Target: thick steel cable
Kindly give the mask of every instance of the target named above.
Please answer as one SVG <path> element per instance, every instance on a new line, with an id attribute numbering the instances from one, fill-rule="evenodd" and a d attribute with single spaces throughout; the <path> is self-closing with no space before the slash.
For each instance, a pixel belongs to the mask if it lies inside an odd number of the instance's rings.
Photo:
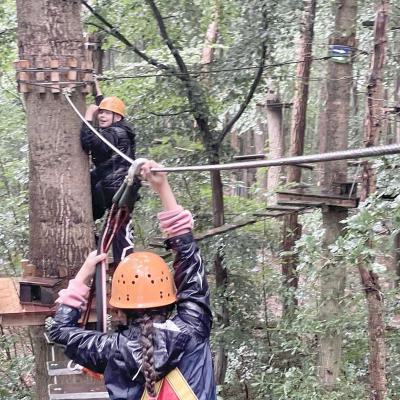
<path id="1" fill-rule="evenodd" d="M 94 128 L 82 115 L 73 103 L 71 99 L 70 98 L 70 94 L 71 93 L 64 89 L 63 94 L 68 102 L 75 112 L 79 117 L 89 128 L 93 133 L 115 152 L 127 161 L 132 164 L 134 163 L 134 160 L 125 154 L 111 143 Z"/>
<path id="2" fill-rule="evenodd" d="M 177 172 L 200 171 L 243 169 L 277 166 L 293 165 L 307 163 L 313 163 L 342 160 L 381 156 L 386 155 L 396 154 L 400 153 L 400 144 L 387 145 L 356 149 L 352 149 L 326 153 L 282 158 L 267 160 L 240 162 L 224 164 L 217 164 L 190 166 L 153 168 L 150 171 L 157 172 Z M 70 99 L 70 93 L 65 90 L 63 93 L 68 102 L 79 117 L 91 130 L 95 134 L 114 151 L 133 165 L 135 161 L 122 152 L 101 135 L 82 115 Z"/>
<path id="3" fill-rule="evenodd" d="M 354 149 L 318 154 L 289 157 L 267 160 L 240 162 L 224 164 L 217 164 L 193 166 L 154 168 L 150 169 L 154 172 L 175 172 L 198 171 L 229 170 L 235 169 L 254 168 L 274 166 L 297 165 L 295 164 L 324 162 L 331 161 L 362 158 L 369 157 L 373 157 L 400 153 L 400 144 L 395 144 L 391 145 L 377 146 L 358 149 Z"/>

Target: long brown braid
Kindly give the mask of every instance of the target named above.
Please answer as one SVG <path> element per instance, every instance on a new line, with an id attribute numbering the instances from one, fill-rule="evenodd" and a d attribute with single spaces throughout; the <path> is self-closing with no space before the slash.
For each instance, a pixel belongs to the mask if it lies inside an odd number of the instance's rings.
<path id="1" fill-rule="evenodd" d="M 145 378 L 145 388 L 149 395 L 153 397 L 157 396 L 156 389 L 155 391 L 156 376 L 154 364 L 154 358 L 153 335 L 153 319 L 151 314 L 144 313 L 137 321 L 139 322 L 140 326 L 141 335 L 139 340 L 142 346 L 142 350 L 143 354 L 142 359 L 142 372 Z"/>

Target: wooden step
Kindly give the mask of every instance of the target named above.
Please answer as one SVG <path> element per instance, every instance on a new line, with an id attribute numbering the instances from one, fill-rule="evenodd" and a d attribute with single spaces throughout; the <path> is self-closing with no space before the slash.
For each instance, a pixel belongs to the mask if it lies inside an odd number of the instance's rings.
<path id="1" fill-rule="evenodd" d="M 89 400 L 100 399 L 109 399 L 109 395 L 103 383 L 91 383 L 87 384 L 80 383 L 82 384 L 64 384 L 60 385 L 56 384 L 51 384 L 48 386 L 49 400 L 76 400 L 85 399 Z"/>
<path id="2" fill-rule="evenodd" d="M 74 364 L 71 365 L 69 360 L 64 360 L 62 361 L 51 361 L 47 362 L 47 367 L 48 375 L 51 376 L 71 375 L 75 375 L 82 374 L 82 370 L 77 368 L 75 369 L 72 367 L 77 364 Z"/>

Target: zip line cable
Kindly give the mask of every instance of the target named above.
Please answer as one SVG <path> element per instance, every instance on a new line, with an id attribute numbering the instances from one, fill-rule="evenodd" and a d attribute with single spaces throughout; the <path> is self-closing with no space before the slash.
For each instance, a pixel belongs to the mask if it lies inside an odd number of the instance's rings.
<path id="1" fill-rule="evenodd" d="M 317 154 L 280 158 L 268 160 L 241 162 L 222 164 L 217 164 L 190 166 L 153 168 L 150 171 L 157 172 L 192 172 L 220 170 L 247 169 L 274 166 L 296 165 L 306 163 L 313 163 L 342 160 L 381 156 L 386 155 L 391 155 L 400 153 L 400 144 L 394 144 L 390 145 L 376 146 L 371 147 L 345 150 L 340 151 Z M 63 94 L 70 105 L 82 121 L 88 126 L 90 130 L 104 142 L 108 146 L 119 155 L 132 164 L 136 162 L 121 151 L 101 135 L 82 115 L 70 99 L 71 89 L 64 89 Z"/>
<path id="2" fill-rule="evenodd" d="M 202 171 L 225 170 L 252 168 L 256 168 L 274 166 L 297 165 L 298 164 L 323 162 L 341 160 L 380 156 L 400 153 L 400 144 L 394 144 L 392 145 L 377 146 L 365 148 L 345 150 L 318 154 L 279 158 L 275 159 L 258 161 L 240 162 L 224 164 L 216 164 L 193 166 L 172 167 L 152 168 L 151 171 L 156 172 L 171 172 Z"/>

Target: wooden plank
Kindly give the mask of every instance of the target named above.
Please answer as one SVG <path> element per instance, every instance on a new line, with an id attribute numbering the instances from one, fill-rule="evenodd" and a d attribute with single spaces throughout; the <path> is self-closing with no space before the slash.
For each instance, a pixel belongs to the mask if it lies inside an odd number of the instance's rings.
<path id="1" fill-rule="evenodd" d="M 356 208 L 358 204 L 358 198 L 349 198 L 345 196 L 341 196 L 333 194 L 327 194 L 314 192 L 298 191 L 292 190 L 294 191 L 277 192 L 277 201 L 278 205 L 292 205 L 309 207 L 310 206 L 319 207 L 324 205 L 348 208 Z"/>
<path id="2" fill-rule="evenodd" d="M 65 384 L 61 385 L 55 384 L 51 384 L 48 386 L 49 400 L 68 400 L 91 399 L 109 399 L 109 396 L 104 384 L 98 383 L 92 383 L 86 384 L 80 383 L 82 384 Z"/>
<path id="3" fill-rule="evenodd" d="M 219 227 L 210 229 L 200 233 L 194 233 L 194 237 L 196 241 L 200 241 L 210 237 L 225 233 L 245 226 L 251 224 L 258 222 L 258 220 L 256 219 L 244 220 L 246 221 L 237 222 L 229 224 L 225 224 Z M 149 243 L 149 247 L 164 248 L 164 240 L 166 239 L 160 238 L 155 238 Z M 275 216 L 272 213 L 271 216 Z"/>
<path id="4" fill-rule="evenodd" d="M 272 218 L 276 218 L 284 216 L 289 214 L 293 212 L 283 212 L 271 213 L 265 212 L 267 213 L 254 213 L 253 215 L 257 217 L 263 218 L 267 217 Z"/>
<path id="5" fill-rule="evenodd" d="M 266 210 L 275 211 L 288 211 L 299 212 L 305 209 L 305 207 L 292 206 L 288 205 L 274 205 L 276 206 L 272 206 L 266 207 Z"/>
<path id="6" fill-rule="evenodd" d="M 256 219 L 250 219 L 252 220 L 241 221 L 243 222 L 238 222 L 230 224 L 225 224 L 219 227 L 210 229 L 202 233 L 196 234 L 194 236 L 196 241 L 200 241 L 206 238 L 225 233 L 248 225 L 251 224 L 258 222 L 258 220 Z"/>
<path id="7" fill-rule="evenodd" d="M 249 160 L 260 159 L 264 159 L 266 158 L 265 154 L 249 154 L 247 155 L 242 155 L 234 156 L 233 159 L 236 160 L 240 161 Z"/>
<path id="8" fill-rule="evenodd" d="M 50 62 L 50 68 L 53 70 L 50 72 L 51 88 L 51 92 L 54 93 L 58 93 L 61 91 L 59 83 L 60 81 L 60 75 L 59 68 L 60 64 L 58 59 L 52 59 Z"/>
<path id="9" fill-rule="evenodd" d="M 70 360 L 63 360 L 61 361 L 50 361 L 46 363 L 47 365 L 47 369 L 49 377 L 50 376 L 72 375 L 77 375 L 82 374 L 82 370 L 80 369 L 74 369 L 70 364 Z"/>

